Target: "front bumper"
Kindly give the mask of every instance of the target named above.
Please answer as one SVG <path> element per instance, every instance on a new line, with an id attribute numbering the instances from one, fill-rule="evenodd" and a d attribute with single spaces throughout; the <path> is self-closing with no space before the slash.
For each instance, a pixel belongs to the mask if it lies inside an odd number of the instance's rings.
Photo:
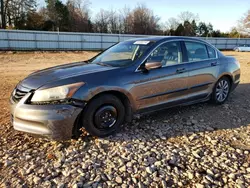
<path id="1" fill-rule="evenodd" d="M 25 132 L 49 137 L 56 140 L 65 140 L 70 139 L 72 135 L 72 131 L 75 121 L 77 117 L 81 112 L 82 108 L 78 107 L 68 104 L 59 104 L 39 105 L 35 105 L 25 104 L 28 98 L 30 97 L 31 93 L 27 93 L 17 104 L 10 99 L 11 116 L 11 120 L 14 128 L 16 130 Z"/>

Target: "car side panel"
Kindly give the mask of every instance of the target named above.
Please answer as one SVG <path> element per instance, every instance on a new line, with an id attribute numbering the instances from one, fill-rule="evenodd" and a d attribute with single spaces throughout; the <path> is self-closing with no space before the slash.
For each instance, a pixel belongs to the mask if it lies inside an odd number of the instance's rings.
<path id="1" fill-rule="evenodd" d="M 232 80 L 232 84 L 234 85 L 238 85 L 240 81 L 240 77 L 241 73 L 240 69 L 240 65 L 234 57 L 226 56 L 223 57 L 219 59 L 221 65 L 219 71 L 218 75 L 218 79 L 226 75 L 230 76 Z"/>
<path id="2" fill-rule="evenodd" d="M 190 94 L 197 99 L 200 99 L 205 98 L 212 92 L 213 88 L 213 86 L 217 80 L 218 75 L 219 71 L 221 65 L 217 59 L 210 59 L 212 60 L 207 60 L 195 62 L 192 62 L 188 63 L 188 69 L 189 75 L 188 82 L 188 86 Z"/>
<path id="3" fill-rule="evenodd" d="M 145 108 L 149 108 L 160 105 L 174 102 L 178 103 L 182 100 L 186 98 L 187 90 L 187 81 L 188 73 L 186 72 L 181 73 L 177 73 L 177 69 L 185 67 L 187 65 L 174 65 L 176 66 L 163 67 L 163 68 L 151 70 L 147 73 L 137 72 L 135 76 L 136 78 L 131 89 L 130 88 L 130 92 L 135 98 L 136 105 L 138 111 Z"/>

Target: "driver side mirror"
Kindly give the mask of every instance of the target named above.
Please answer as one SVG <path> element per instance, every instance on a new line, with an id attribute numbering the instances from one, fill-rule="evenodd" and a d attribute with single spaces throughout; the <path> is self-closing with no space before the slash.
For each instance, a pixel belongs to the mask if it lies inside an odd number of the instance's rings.
<path id="1" fill-rule="evenodd" d="M 163 67 L 162 66 L 161 62 L 146 62 L 145 65 L 145 69 L 148 70 L 155 69 Z"/>

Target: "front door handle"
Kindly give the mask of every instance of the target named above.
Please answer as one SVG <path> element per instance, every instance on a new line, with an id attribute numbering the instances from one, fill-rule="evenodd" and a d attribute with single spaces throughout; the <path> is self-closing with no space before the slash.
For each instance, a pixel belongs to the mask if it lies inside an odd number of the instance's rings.
<path id="1" fill-rule="evenodd" d="M 217 64 L 217 62 L 213 62 L 212 61 L 211 66 L 216 66 Z"/>
<path id="2" fill-rule="evenodd" d="M 185 70 L 185 68 L 180 68 L 175 71 L 178 73 L 183 73 Z"/>

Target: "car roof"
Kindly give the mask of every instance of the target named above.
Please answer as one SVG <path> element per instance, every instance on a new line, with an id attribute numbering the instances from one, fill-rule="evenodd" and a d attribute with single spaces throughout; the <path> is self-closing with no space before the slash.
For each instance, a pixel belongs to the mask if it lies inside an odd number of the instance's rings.
<path id="1" fill-rule="evenodd" d="M 184 39 L 189 40 L 190 40 L 202 42 L 206 42 L 204 40 L 193 37 L 186 37 L 170 36 L 149 36 L 151 37 L 135 38 L 134 38 L 127 41 L 147 41 L 162 42 L 170 40 L 183 40 L 181 39 L 186 40 Z"/>

